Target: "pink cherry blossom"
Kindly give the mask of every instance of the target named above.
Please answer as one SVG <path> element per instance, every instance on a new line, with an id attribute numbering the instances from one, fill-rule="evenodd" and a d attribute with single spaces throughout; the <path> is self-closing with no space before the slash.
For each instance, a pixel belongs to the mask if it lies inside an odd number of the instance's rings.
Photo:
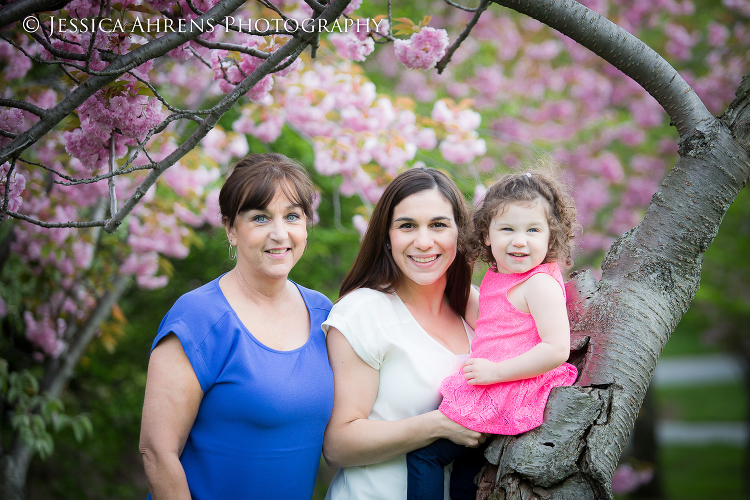
<path id="1" fill-rule="evenodd" d="M 341 34 L 335 33 L 330 35 L 328 38 L 335 48 L 340 57 L 357 61 L 365 61 L 367 55 L 373 52 L 375 46 L 373 38 L 369 38 L 360 39 L 354 31 Z"/>
<path id="2" fill-rule="evenodd" d="M 0 166 L 0 207 L 4 202 L 7 190 L 8 198 L 8 203 L 7 210 L 15 212 L 18 212 L 23 201 L 22 196 L 26 183 L 25 177 L 16 170 L 10 175 L 10 181 L 8 184 L 8 173 L 10 169 L 10 163 L 6 162 Z M 8 219 L 7 215 L 2 219 Z"/>
<path id="3" fill-rule="evenodd" d="M 352 14 L 353 12 L 361 6 L 362 2 L 362 0 L 352 0 L 346 8 L 343 13 L 344 16 L 348 16 Z"/>
<path id="4" fill-rule="evenodd" d="M 62 320 L 54 321 L 50 316 L 50 312 L 45 312 L 43 316 L 39 319 L 35 318 L 31 311 L 24 311 L 25 334 L 29 341 L 39 347 L 49 356 L 54 358 L 58 357 L 65 347 L 65 343 L 60 338 L 65 329 L 65 324 Z"/>
<path id="5" fill-rule="evenodd" d="M 425 70 L 433 68 L 444 55 L 449 43 L 448 35 L 445 30 L 426 27 L 419 32 L 411 36 L 409 40 L 396 40 L 394 43 L 394 49 L 397 59 L 404 64 L 408 68 Z"/>
<path id="6" fill-rule="evenodd" d="M 621 495 L 629 493 L 633 491 L 643 484 L 650 482 L 653 477 L 654 471 L 650 467 L 642 470 L 637 470 L 627 463 L 618 466 L 615 471 L 612 478 L 612 492 Z"/>

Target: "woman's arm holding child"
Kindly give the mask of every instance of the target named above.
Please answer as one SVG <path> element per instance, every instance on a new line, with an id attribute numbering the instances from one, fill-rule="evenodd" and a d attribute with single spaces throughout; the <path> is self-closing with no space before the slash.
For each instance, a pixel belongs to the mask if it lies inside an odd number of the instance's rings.
<path id="1" fill-rule="evenodd" d="M 476 322 L 479 317 L 479 310 L 478 303 L 479 291 L 475 286 L 471 286 L 470 293 L 468 301 L 464 318 L 466 322 L 472 329 L 476 329 Z"/>
<path id="2" fill-rule="evenodd" d="M 334 403 L 333 412 L 324 436 L 323 453 L 327 463 L 332 466 L 352 466 L 378 463 L 427 445 L 439 438 L 446 438 L 463 446 L 475 447 L 484 441 L 482 434 L 468 429 L 450 420 L 437 410 L 412 417 L 393 421 L 381 421 L 369 419 L 379 388 L 379 372 L 365 363 L 355 352 L 343 334 L 333 327 L 329 327 L 327 338 L 328 353 L 334 376 Z"/>
<path id="3" fill-rule="evenodd" d="M 535 321 L 541 342 L 528 351 L 516 357 L 497 363 L 481 358 L 469 358 L 463 365 L 464 375 L 470 385 L 482 385 L 531 378 L 547 372 L 563 364 L 569 356 L 570 346 L 570 329 L 565 299 L 560 284 L 550 275 L 538 273 L 517 287 Z"/>

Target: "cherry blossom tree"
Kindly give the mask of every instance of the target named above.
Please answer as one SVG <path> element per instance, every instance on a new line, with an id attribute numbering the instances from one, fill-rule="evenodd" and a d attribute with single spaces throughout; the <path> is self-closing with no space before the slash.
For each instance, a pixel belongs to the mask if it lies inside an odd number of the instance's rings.
<path id="1" fill-rule="evenodd" d="M 389 180 L 401 170 L 422 162 L 470 180 L 478 202 L 491 175 L 541 148 L 567 163 L 584 227 L 580 259 L 609 247 L 599 282 L 589 273 L 576 275 L 570 285 L 576 361 L 582 375 L 576 387 L 555 391 L 543 426 L 519 438 L 499 438 L 490 446 L 483 490 L 501 498 L 611 498 L 611 478 L 661 349 L 693 297 L 700 273 L 700 257 L 715 234 L 724 212 L 748 179 L 747 78 L 721 120 L 712 116 L 727 107 L 748 64 L 750 2 L 730 0 L 711 8 L 708 23 L 697 13 L 701 0 L 635 0 L 623 6 L 604 0 L 508 0 L 414 4 L 403 18 L 395 6 L 369 7 L 358 1 L 240 0 L 145 0 L 56 2 L 15 0 L 0 7 L 0 59 L 4 60 L 0 116 L 0 236 L 13 254 L 0 253 L 0 266 L 11 267 L 22 286 L 2 287 L 0 316 L 15 317 L 34 357 L 0 360 L 2 402 L 14 417 L 5 424 L 0 460 L 2 498 L 21 498 L 30 459 L 52 453 L 51 429 L 66 425 L 82 436 L 87 420 L 64 415 L 58 399 L 87 345 L 98 335 L 105 338 L 118 323 L 116 302 L 132 281 L 146 289 L 167 284 L 170 258 L 186 257 L 197 229 L 218 224 L 217 181 L 232 160 L 248 152 L 248 139 L 272 144 L 286 126 L 313 145 L 317 173 L 337 179 L 336 195 L 358 197 L 364 208 L 351 224 L 362 230 L 369 209 Z M 377 93 L 384 77 L 410 98 L 393 98 Z M 680 158 L 662 182 L 673 161 L 678 139 L 664 121 L 667 114 L 679 135 Z M 636 37 L 640 33 L 681 70 L 681 74 Z"/>

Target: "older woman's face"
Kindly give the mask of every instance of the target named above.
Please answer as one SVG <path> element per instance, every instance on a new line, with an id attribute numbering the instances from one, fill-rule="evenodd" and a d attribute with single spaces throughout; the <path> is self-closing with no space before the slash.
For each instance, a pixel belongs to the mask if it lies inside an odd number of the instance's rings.
<path id="1" fill-rule="evenodd" d="M 389 230 L 391 252 L 395 262 L 406 278 L 419 285 L 430 285 L 444 278 L 446 272 L 456 257 L 458 230 L 450 202 L 436 190 L 432 189 L 419 192 L 409 196 L 395 206 Z"/>
<path id="2" fill-rule="evenodd" d="M 225 227 L 230 243 L 237 246 L 237 268 L 249 278 L 266 279 L 286 279 L 289 273 L 304 252 L 307 237 L 306 218 L 301 207 L 290 201 L 281 189 L 277 189 L 274 198 L 265 209 L 254 209 L 245 211 L 238 214 L 232 227 Z"/>

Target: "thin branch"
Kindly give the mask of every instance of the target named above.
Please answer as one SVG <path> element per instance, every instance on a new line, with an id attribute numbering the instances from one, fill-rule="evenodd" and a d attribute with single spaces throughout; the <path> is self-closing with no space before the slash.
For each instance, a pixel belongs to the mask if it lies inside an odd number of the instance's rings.
<path id="1" fill-rule="evenodd" d="M 447 50 L 445 54 L 437 64 L 436 67 L 438 74 L 441 74 L 452 58 L 454 53 L 463 42 L 469 35 L 474 26 L 476 25 L 482 13 L 488 8 L 490 1 L 488 0 L 482 0 L 479 6 L 473 10 L 475 13 L 471 20 L 467 24 L 459 35 Z"/>
<path id="2" fill-rule="evenodd" d="M 71 74 L 69 70 L 64 66 L 66 65 L 60 65 L 59 67 L 76 85 L 80 85 L 80 80 Z"/>
<path id="3" fill-rule="evenodd" d="M 286 61 L 285 61 L 278 66 L 269 72 L 274 73 L 284 70 L 296 61 L 300 54 L 304 51 L 305 47 L 301 46 L 292 56 L 288 57 Z"/>
<path id="4" fill-rule="evenodd" d="M 260 3 L 267 8 L 273 11 L 281 17 L 281 19 L 286 20 L 291 19 L 284 15 L 282 11 L 272 3 L 267 0 L 258 0 L 259 4 Z"/>
<path id="5" fill-rule="evenodd" d="M 482 4 L 480 3 L 480 6 L 473 8 L 467 7 L 452 1 L 453 0 L 444 0 L 447 4 L 451 6 L 467 12 L 477 12 L 477 11 L 486 9 L 486 7 L 482 8 Z M 484 0 L 482 3 L 485 3 Z"/>
<path id="6" fill-rule="evenodd" d="M 11 108 L 17 108 L 31 113 L 38 116 L 42 117 L 46 112 L 46 110 L 32 104 L 28 102 L 14 99 L 4 98 L 0 97 L 0 106 L 3 106 Z"/>
<path id="7" fill-rule="evenodd" d="M 67 175 L 43 164 L 24 159 L 23 157 L 19 157 L 18 160 L 29 165 L 37 166 L 64 179 L 72 181 L 76 181 L 77 179 Z M 55 183 L 60 183 L 60 181 L 52 181 Z M 71 185 L 70 183 L 66 185 Z"/>
<path id="8" fill-rule="evenodd" d="M 211 42 L 198 38 L 192 41 L 204 47 L 211 49 L 216 49 L 232 51 L 244 53 L 259 58 L 266 59 L 270 56 L 268 53 L 254 48 L 248 47 L 242 45 L 218 42 Z"/>
<path id="9" fill-rule="evenodd" d="M 193 12 L 199 15 L 203 15 L 204 13 L 196 8 L 195 6 L 192 2 L 192 0 L 186 0 L 187 3 Z"/>
<path id="10" fill-rule="evenodd" d="M 36 32 L 31 32 L 30 34 L 42 47 L 53 55 L 59 58 L 77 61 L 84 61 L 88 64 L 90 56 L 86 54 L 82 54 L 58 49 L 52 46 L 50 42 Z M 116 58 L 116 55 L 112 54 L 108 54 L 102 50 L 101 54 L 102 60 L 110 62 Z M 46 36 L 46 30 L 42 29 L 45 33 Z M 96 38 L 92 35 L 92 39 Z"/>
<path id="11" fill-rule="evenodd" d="M 147 81 L 131 71 L 127 73 L 148 87 L 152 92 L 157 99 L 170 111 L 174 113 L 183 114 L 192 114 L 194 115 L 207 114 L 211 111 L 199 110 L 185 110 L 173 107 L 164 97 L 160 95 L 156 89 Z"/>
<path id="12" fill-rule="evenodd" d="M 8 212 L 9 203 L 10 181 L 16 163 L 16 159 L 14 158 L 9 167 L 7 174 L 6 173 L 5 185 L 2 208 L 0 211 L 0 223 L 5 219 L 5 216 Z"/>
<path id="13" fill-rule="evenodd" d="M 23 214 L 11 211 L 9 210 L 5 212 L 8 216 L 25 221 L 44 228 L 85 228 L 99 226 L 106 226 L 108 220 L 63 222 L 57 223 L 49 223 L 38 220 Z"/>
<path id="14" fill-rule="evenodd" d="M 110 217 L 114 216 L 117 211 L 117 199 L 116 195 L 114 171 L 115 163 L 115 148 L 116 132 L 113 131 L 110 138 L 109 151 L 109 157 L 108 168 L 110 176 L 108 182 L 108 186 L 110 201 Z"/>
<path id="15" fill-rule="evenodd" d="M 54 60 L 48 61 L 41 58 L 41 57 L 29 54 L 25 49 L 10 39 L 0 34 L 0 38 L 11 44 L 33 62 L 44 65 L 53 65 L 60 66 L 63 70 L 76 84 L 80 84 L 80 81 L 71 75 L 65 67 L 68 66 L 91 75 L 100 76 L 110 76 L 116 74 L 111 71 L 99 71 L 89 70 L 87 71 L 85 66 L 75 64 L 69 61 L 61 60 Z"/>
<path id="16" fill-rule="evenodd" d="M 9 132 L 8 132 L 2 129 L 0 129 L 0 136 L 8 137 L 9 138 L 14 139 L 19 135 Z"/>
<path id="17" fill-rule="evenodd" d="M 98 33 L 98 31 L 91 35 L 89 42 L 89 46 L 87 50 L 86 57 L 85 70 L 86 72 L 90 71 L 90 67 L 91 59 L 93 53 L 94 47 Z M 100 7 L 100 17 L 101 15 L 101 11 L 103 8 L 103 3 Z"/>
<path id="18" fill-rule="evenodd" d="M 212 64 L 207 60 L 198 52 L 195 49 L 195 48 L 190 45 L 188 47 L 195 57 L 199 59 L 202 63 L 210 69 L 212 69 Z"/>

